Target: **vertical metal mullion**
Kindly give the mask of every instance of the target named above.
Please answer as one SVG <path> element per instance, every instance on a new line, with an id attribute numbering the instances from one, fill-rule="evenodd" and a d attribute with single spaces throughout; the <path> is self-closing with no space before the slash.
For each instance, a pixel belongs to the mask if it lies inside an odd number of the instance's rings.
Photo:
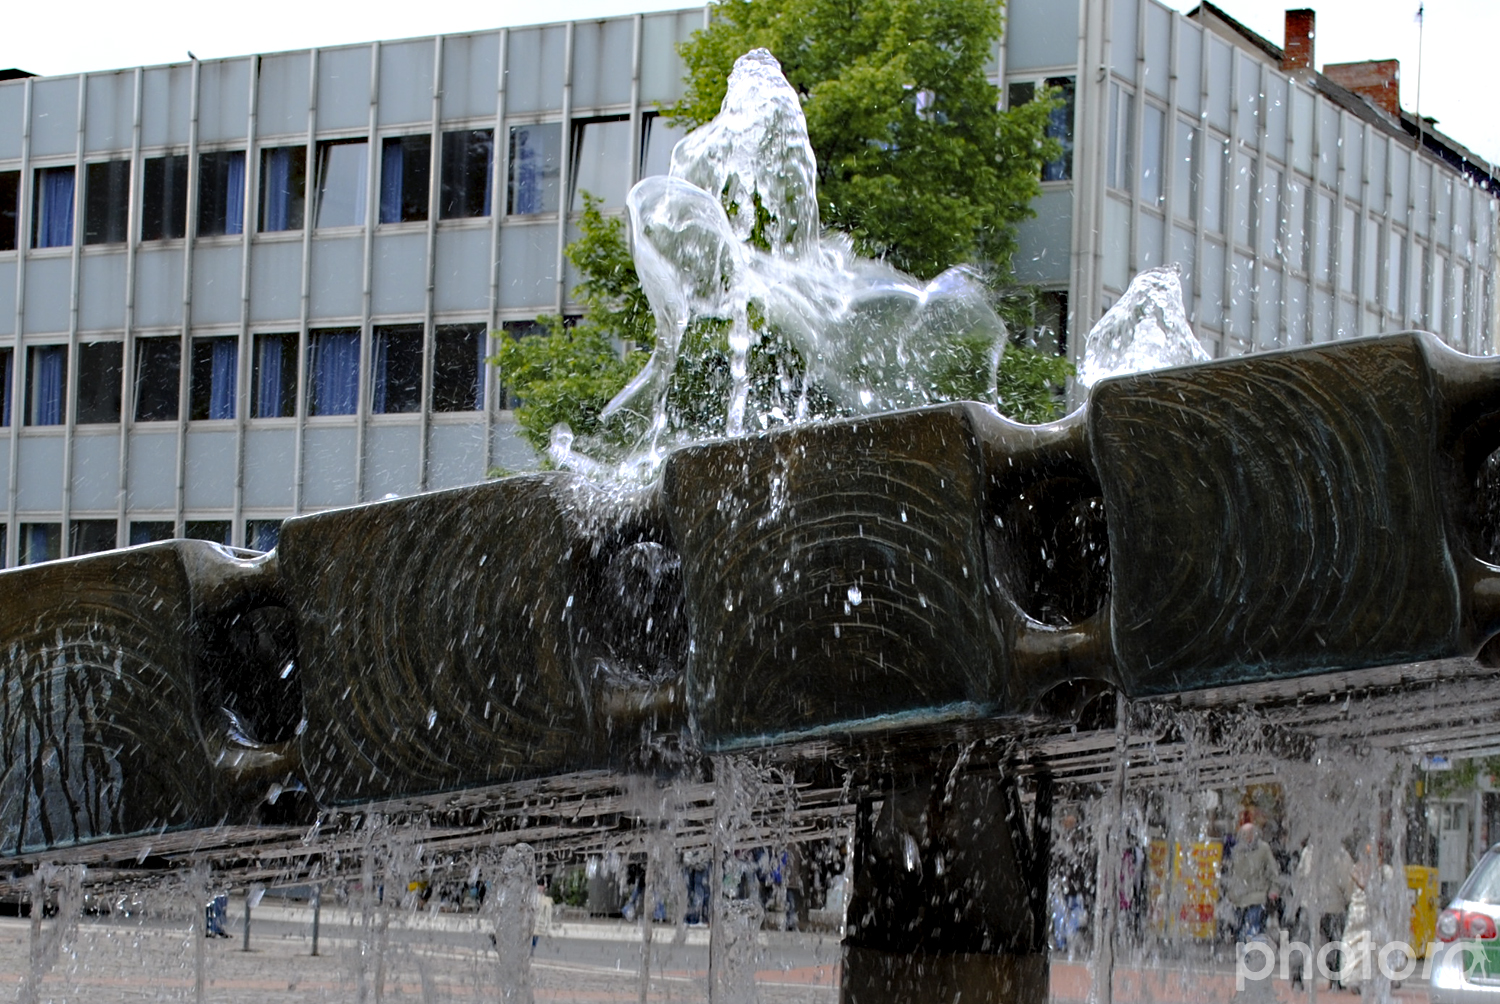
<path id="1" fill-rule="evenodd" d="M 562 110 L 561 151 L 559 178 L 557 244 L 555 257 L 556 279 L 556 313 L 563 314 L 567 298 L 565 249 L 567 238 L 573 180 L 572 99 L 574 50 L 576 22 L 568 22 L 566 26 L 564 68 L 564 84 Z"/>
<path id="2" fill-rule="evenodd" d="M 1203 176 L 1201 164 L 1207 160 L 1206 153 L 1210 136 L 1209 111 L 1209 74 L 1210 32 L 1205 26 L 1199 30 L 1199 79 L 1195 82 L 1199 95 L 1199 117 L 1195 129 L 1197 140 L 1194 166 L 1200 180 Z M 1193 207 L 1194 273 L 1194 319 L 1201 317 L 1203 309 L 1206 235 L 1204 219 L 1204 204 L 1206 196 L 1206 186 L 1199 184 Z"/>
<path id="3" fill-rule="evenodd" d="M 0 556 L 7 568 L 19 564 L 19 527 L 17 523 L 19 447 L 26 416 L 25 380 L 29 369 L 24 338 L 25 274 L 31 247 L 31 221 L 35 181 L 31 165 L 31 124 L 34 88 L 34 78 L 23 81 L 21 155 L 17 225 L 17 257 L 13 340 L 14 350 L 11 378 L 12 383 L 10 436 L 8 444 L 8 477 L 6 497 L 6 524 L 8 528 L 4 554 Z"/>
<path id="4" fill-rule="evenodd" d="M 293 504 L 293 515 L 301 514 L 304 482 L 304 461 L 308 390 L 307 386 L 308 364 L 312 235 L 318 211 L 317 146 L 316 139 L 319 49 L 309 49 L 309 88 L 305 170 L 304 175 L 303 255 L 301 269 L 300 309 L 297 358 L 297 386 L 294 410 L 295 420 Z"/>
<path id="5" fill-rule="evenodd" d="M 1235 248 L 1233 215 L 1235 186 L 1240 144 L 1238 127 L 1240 111 L 1238 101 L 1241 83 L 1241 62 L 1237 49 L 1230 47 L 1230 81 L 1227 161 L 1223 169 L 1224 184 L 1222 193 L 1221 219 L 1225 258 L 1222 280 L 1221 340 L 1217 355 L 1221 357 L 1229 355 L 1229 345 L 1232 335 L 1232 325 L 1235 264 Z"/>
<path id="6" fill-rule="evenodd" d="M 1415 257 L 1417 248 L 1415 222 L 1415 201 L 1414 194 L 1417 166 L 1419 162 L 1419 155 L 1416 148 L 1408 148 L 1406 154 L 1409 160 L 1407 175 L 1407 199 L 1405 268 L 1401 277 L 1402 287 L 1401 300 L 1404 306 L 1401 320 L 1403 329 L 1409 327 L 1414 315 L 1413 307 L 1410 301 L 1413 282 L 1412 271 L 1416 264 Z"/>
<path id="7" fill-rule="evenodd" d="M 506 84 L 509 30 L 501 29 L 498 42 L 496 109 L 492 154 L 491 185 L 490 257 L 486 348 L 495 349 L 494 333 L 499 326 L 498 318 L 499 272 L 501 266 L 500 243 L 500 223 L 502 216 L 508 209 L 508 166 L 510 146 L 506 126 L 507 88 Z M 496 422 L 499 417 L 499 383 L 497 367 L 487 364 L 483 370 L 484 450 L 486 470 L 492 464 Z"/>
<path id="8" fill-rule="evenodd" d="M 1167 83 L 1167 104 L 1166 123 L 1162 139 L 1163 147 L 1163 165 L 1162 190 L 1165 197 L 1161 208 L 1164 220 L 1164 227 L 1162 253 L 1164 262 L 1170 260 L 1176 217 L 1172 202 L 1178 179 L 1175 142 L 1180 107 L 1178 97 L 1179 80 L 1177 55 L 1180 38 L 1178 18 L 1174 13 L 1169 19 Z"/>
<path id="9" fill-rule="evenodd" d="M 1097 308 L 1102 254 L 1099 223 L 1103 208 L 1104 188 L 1100 159 L 1107 134 L 1109 72 L 1106 55 L 1110 17 L 1108 4 L 1101 0 L 1083 0 L 1079 5 L 1077 84 L 1075 88 L 1075 126 L 1073 191 L 1075 208 L 1071 227 L 1069 331 L 1087 331 Z M 1083 338 L 1070 338 L 1069 357 L 1076 364 L 1080 362 L 1079 347 Z M 1070 405 L 1079 403 L 1076 384 L 1070 390 Z"/>
<path id="10" fill-rule="evenodd" d="M 85 125 L 87 80 L 85 74 L 79 74 L 76 112 L 75 167 L 73 229 L 70 259 L 71 272 L 70 277 L 68 333 L 69 353 L 65 391 L 65 414 L 61 521 L 62 527 L 60 550 L 64 557 L 71 556 L 71 534 L 72 484 L 77 418 L 77 387 L 79 375 L 79 302 L 82 240 L 84 236 L 83 209 Z"/>
<path id="11" fill-rule="evenodd" d="M 629 183 L 632 188 L 640 178 L 643 135 L 643 122 L 641 104 L 641 61 L 643 37 L 643 15 L 638 13 L 633 18 L 630 108 L 631 138 L 631 152 L 629 166 Z"/>
<path id="12" fill-rule="evenodd" d="M 372 366 L 372 330 L 374 234 L 379 215 L 380 170 L 381 166 L 378 114 L 379 78 L 382 46 L 379 41 L 371 43 L 368 117 L 366 218 L 364 227 L 359 356 L 357 364 L 357 395 L 355 417 L 355 451 L 354 502 L 363 501 L 365 496 L 365 457 L 366 427 L 370 417 Z"/>
<path id="13" fill-rule="evenodd" d="M 1266 168 L 1265 138 L 1268 115 L 1267 100 L 1267 75 L 1271 72 L 1265 64 L 1256 63 L 1258 123 L 1254 133 L 1252 163 L 1255 183 L 1249 192 L 1250 217 L 1248 222 L 1250 273 L 1248 286 L 1251 299 L 1250 308 L 1249 352 L 1256 352 L 1261 341 L 1258 336 L 1262 327 L 1260 285 L 1266 270 L 1260 259 L 1260 238 L 1259 225 L 1261 198 Z"/>
<path id="14" fill-rule="evenodd" d="M 1336 252 L 1330 255 L 1330 284 L 1332 292 L 1331 322 L 1334 341 L 1339 338 L 1339 319 L 1343 297 L 1341 278 L 1345 257 L 1349 255 L 1349 236 L 1342 231 L 1343 211 L 1346 207 L 1348 186 L 1348 147 L 1343 141 L 1350 117 L 1344 109 L 1338 109 L 1337 127 L 1339 131 L 1337 185 L 1336 203 L 1330 221 L 1330 241 L 1337 234 Z M 1357 335 L 1357 330 L 1346 337 Z"/>
<path id="15" fill-rule="evenodd" d="M 237 353 L 235 407 L 236 433 L 232 539 L 248 547 L 249 541 L 244 526 L 244 502 L 247 423 L 250 400 L 249 377 L 253 363 L 250 329 L 251 266 L 252 236 L 258 221 L 258 108 L 258 82 L 262 57 L 252 56 L 249 62 L 249 85 L 245 159 L 241 253 L 239 328 L 237 340 Z"/>
<path id="16" fill-rule="evenodd" d="M 1282 292 L 1280 310 L 1280 329 L 1277 336 L 1277 346 L 1290 345 L 1290 310 L 1288 294 L 1291 276 L 1286 256 L 1289 221 L 1287 210 L 1290 200 L 1290 188 L 1295 170 L 1294 165 L 1295 123 L 1294 117 L 1296 81 L 1288 75 L 1287 86 L 1286 126 L 1282 156 L 1282 181 L 1276 194 L 1277 202 L 1276 212 L 1278 247 L 1281 257 Z"/>
<path id="17" fill-rule="evenodd" d="M 143 69 L 137 68 L 134 74 L 132 139 L 127 207 L 124 327 L 122 334 L 122 379 L 120 437 L 118 456 L 119 470 L 117 505 L 117 539 L 123 546 L 129 544 L 128 525 L 130 441 L 133 413 L 127 410 L 128 390 L 130 385 L 135 351 L 134 322 L 134 290 L 138 219 L 137 180 L 139 172 L 143 96 Z"/>
<path id="18" fill-rule="evenodd" d="M 1142 197 L 1141 191 L 1144 145 L 1144 121 L 1147 102 L 1145 48 L 1145 0 L 1136 0 L 1135 77 L 1135 98 L 1131 124 L 1132 134 L 1130 141 L 1131 150 L 1130 211 L 1127 262 L 1130 277 L 1127 283 L 1141 270 L 1139 252 Z"/>
<path id="19" fill-rule="evenodd" d="M 193 257 L 196 233 L 201 63 L 195 59 L 191 65 L 186 215 L 184 226 L 182 276 L 181 325 L 179 339 L 179 374 L 177 430 L 176 504 L 180 515 L 185 521 L 186 507 L 186 461 L 188 426 L 188 408 L 190 368 L 190 341 Z"/>
<path id="20" fill-rule="evenodd" d="M 428 214 L 426 233 L 426 269 L 424 289 L 423 347 L 420 399 L 417 482 L 419 491 L 425 491 L 428 483 L 428 466 L 429 438 L 432 419 L 432 403 L 435 338 L 434 319 L 436 235 L 441 205 L 441 151 L 442 145 L 441 118 L 444 39 L 441 35 L 434 38 L 434 67 L 432 81 L 431 126 Z M 486 455 L 481 472 L 488 469 L 489 463 Z"/>

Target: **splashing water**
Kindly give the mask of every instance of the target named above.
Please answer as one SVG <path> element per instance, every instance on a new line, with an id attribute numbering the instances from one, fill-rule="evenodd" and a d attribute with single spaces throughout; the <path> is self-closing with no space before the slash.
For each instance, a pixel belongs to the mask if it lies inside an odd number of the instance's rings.
<path id="1" fill-rule="evenodd" d="M 1179 271 L 1175 265 L 1154 267 L 1136 276 L 1125 293 L 1093 327 L 1086 338 L 1084 358 L 1077 378 L 1084 387 L 1091 387 L 1101 379 L 1209 360 L 1210 356 L 1189 326 L 1183 302 Z"/>
<path id="2" fill-rule="evenodd" d="M 848 237 L 820 234 L 815 178 L 817 167 L 799 100 L 770 52 L 758 48 L 737 60 L 719 116 L 678 142 L 668 176 L 641 180 L 627 197 L 634 263 L 656 320 L 656 346 L 646 367 L 606 406 L 600 440 L 574 443 L 571 431 L 556 429 L 550 453 L 559 465 L 596 475 L 606 472 L 596 458 L 624 446 L 620 475 L 648 478 L 671 448 L 715 436 L 734 436 L 791 423 L 912 407 L 961 398 L 994 401 L 996 374 L 1007 333 L 976 274 L 965 268 L 950 269 L 926 284 L 877 261 L 857 256 Z"/>

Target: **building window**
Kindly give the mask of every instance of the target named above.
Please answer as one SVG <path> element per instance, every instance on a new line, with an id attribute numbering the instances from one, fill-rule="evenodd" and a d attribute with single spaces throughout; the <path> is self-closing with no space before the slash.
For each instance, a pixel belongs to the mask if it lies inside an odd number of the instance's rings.
<path id="1" fill-rule="evenodd" d="M 279 536 L 282 520 L 246 520 L 245 546 L 256 551 L 268 552 L 276 548 L 279 542 Z"/>
<path id="2" fill-rule="evenodd" d="M 392 223 L 426 221 L 428 214 L 431 138 L 429 134 L 385 138 L 382 142 L 381 153 L 380 223 Z"/>
<path id="3" fill-rule="evenodd" d="M 578 212 L 584 208 L 583 196 L 586 192 L 600 199 L 604 208 L 623 207 L 630 183 L 625 169 L 630 153 L 631 131 L 628 115 L 575 121 L 573 125 L 571 211 Z"/>
<path id="4" fill-rule="evenodd" d="M 315 416 L 356 414 L 358 402 L 360 335 L 359 329 L 331 329 L 310 333 L 308 351 L 309 392 L 308 415 Z"/>
<path id="5" fill-rule="evenodd" d="M 485 324 L 466 324 L 438 326 L 435 332 L 432 410 L 436 412 L 478 411 L 483 409 L 483 383 L 482 378 L 486 347 Z"/>
<path id="6" fill-rule="evenodd" d="M 35 181 L 32 246 L 36 248 L 62 247 L 71 246 L 73 238 L 74 189 L 75 176 L 73 166 L 40 169 L 35 172 Z"/>
<path id="7" fill-rule="evenodd" d="M 245 154 L 241 151 L 203 153 L 200 158 L 197 234 L 201 236 L 235 235 L 242 234 L 244 230 L 245 186 Z"/>
<path id="8" fill-rule="evenodd" d="M 132 521 L 129 525 L 129 546 L 136 546 L 170 540 L 175 537 L 175 525 L 171 520 L 165 521 Z"/>
<path id="9" fill-rule="evenodd" d="M 513 321 L 502 322 L 502 330 L 505 337 L 515 339 L 548 334 L 546 326 L 535 320 Z M 501 386 L 498 393 L 498 406 L 503 410 L 514 409 L 524 402 L 508 388 Z"/>
<path id="10" fill-rule="evenodd" d="M 232 544 L 231 527 L 231 522 L 227 520 L 189 520 L 184 523 L 184 538 L 192 540 L 201 540 L 228 546 Z"/>
<path id="11" fill-rule="evenodd" d="M 255 336 L 252 381 L 252 416 L 258 418 L 294 417 L 297 397 L 297 348 L 298 336 L 294 334 L 264 334 Z"/>
<path id="12" fill-rule="evenodd" d="M 373 345 L 372 412 L 378 414 L 412 413 L 420 410 L 421 392 L 423 327 L 419 325 L 401 325 L 375 328 Z"/>
<path id="13" fill-rule="evenodd" d="M 235 415 L 238 342 L 234 337 L 193 338 L 191 349 L 190 394 L 190 419 L 195 421 L 233 419 Z"/>
<path id="14" fill-rule="evenodd" d="M 11 400 L 13 380 L 12 364 L 13 358 L 13 349 L 0 349 L 0 427 L 8 427 L 11 423 Z"/>
<path id="15" fill-rule="evenodd" d="M 134 420 L 138 422 L 177 421 L 179 413 L 180 340 L 175 337 L 139 339 L 136 344 L 135 393 Z"/>
<path id="16" fill-rule="evenodd" d="M 264 149 L 261 154 L 260 209 L 260 231 L 267 232 L 301 229 L 304 221 L 306 149 L 303 145 Z"/>
<path id="17" fill-rule="evenodd" d="M 687 129 L 680 126 L 671 126 L 660 113 L 648 112 L 643 115 L 639 174 L 642 178 L 669 174 L 672 152 L 677 142 L 687 134 Z"/>
<path id="18" fill-rule="evenodd" d="M 180 239 L 186 236 L 188 171 L 189 163 L 186 154 L 145 159 L 143 172 L 142 225 L 141 240 L 146 241 L 172 239 Z"/>
<path id="19" fill-rule="evenodd" d="M 7 567 L 8 557 L 8 552 L 7 548 L 8 542 L 7 526 L 3 523 L 0 523 L 0 569 Z"/>
<path id="20" fill-rule="evenodd" d="M 2 171 L 0 175 L 0 251 L 12 251 L 17 249 L 18 242 L 19 199 L 20 195 L 20 171 Z"/>
<path id="21" fill-rule="evenodd" d="M 33 346 L 28 349 L 27 418 L 26 424 L 38 426 L 61 425 L 64 420 L 64 392 L 66 376 L 68 347 L 64 345 Z"/>
<path id="22" fill-rule="evenodd" d="M 121 412 L 122 343 L 118 342 L 83 343 L 79 348 L 77 384 L 77 423 L 82 424 L 102 424 L 119 422 Z"/>
<path id="23" fill-rule="evenodd" d="M 442 136 L 441 161 L 440 219 L 486 217 L 492 214 L 493 130 L 446 131 Z"/>
<path id="24" fill-rule="evenodd" d="M 1140 199 L 1146 206 L 1159 207 L 1165 203 L 1164 154 L 1166 115 L 1164 110 L 1148 102 L 1143 109 L 1139 186 Z"/>
<path id="25" fill-rule="evenodd" d="M 510 155 L 508 189 L 508 213 L 516 215 L 554 212 L 558 211 L 561 161 L 561 123 L 540 124 L 510 128 Z"/>
<path id="26" fill-rule="evenodd" d="M 61 558 L 62 529 L 60 523 L 23 523 L 20 527 L 20 564 L 34 564 Z"/>
<path id="27" fill-rule="evenodd" d="M 1051 111 L 1045 131 L 1046 137 L 1060 141 L 1064 151 L 1061 157 L 1043 166 L 1042 181 L 1062 181 L 1071 179 L 1074 123 L 1076 102 L 1076 82 L 1073 76 L 1048 77 L 1040 83 L 1053 91 L 1058 103 Z M 1008 88 L 1008 106 L 1014 108 L 1029 103 L 1037 97 L 1038 85 L 1036 81 L 1012 82 Z"/>
<path id="28" fill-rule="evenodd" d="M 1107 183 L 1109 187 L 1126 191 L 1130 190 L 1132 178 L 1133 95 L 1113 82 L 1110 86 L 1110 115 L 1107 145 Z"/>
<path id="29" fill-rule="evenodd" d="M 117 547 L 117 522 L 111 519 L 70 520 L 69 527 L 69 556 L 76 556 L 112 550 Z"/>
<path id="30" fill-rule="evenodd" d="M 86 165 L 85 178 L 84 244 L 121 243 L 127 240 L 127 231 L 130 188 L 130 160 L 117 160 Z"/>
<path id="31" fill-rule="evenodd" d="M 317 197 L 315 223 L 316 227 L 361 226 L 365 224 L 368 183 L 367 141 L 361 139 L 322 142 L 318 146 L 317 179 Z"/>

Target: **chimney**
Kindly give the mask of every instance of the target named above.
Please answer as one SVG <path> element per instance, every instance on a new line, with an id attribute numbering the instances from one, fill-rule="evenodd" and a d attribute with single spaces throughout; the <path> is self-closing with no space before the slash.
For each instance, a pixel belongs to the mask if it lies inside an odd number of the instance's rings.
<path id="1" fill-rule="evenodd" d="M 1398 60 L 1372 60 L 1360 62 L 1327 65 L 1324 69 L 1324 75 L 1341 86 L 1359 95 L 1381 110 L 1395 118 L 1400 119 L 1399 92 L 1400 69 Z"/>
<path id="2" fill-rule="evenodd" d="M 1287 72 L 1308 71 L 1315 70 L 1314 44 L 1316 11 L 1312 9 L 1294 9 L 1285 12 L 1285 36 L 1282 69 Z"/>

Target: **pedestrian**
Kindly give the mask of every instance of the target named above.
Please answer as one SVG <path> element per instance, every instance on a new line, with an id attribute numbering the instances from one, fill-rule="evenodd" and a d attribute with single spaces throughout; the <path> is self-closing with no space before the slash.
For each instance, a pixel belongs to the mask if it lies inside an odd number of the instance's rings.
<path id="1" fill-rule="evenodd" d="M 1256 825 L 1247 822 L 1239 828 L 1237 840 L 1230 854 L 1224 892 L 1234 911 L 1233 920 L 1236 942 L 1248 941 L 1264 933 L 1268 904 L 1278 897 L 1282 879 L 1275 857 L 1267 843 L 1261 839 Z"/>
<path id="2" fill-rule="evenodd" d="M 533 899 L 533 930 L 531 944 L 532 955 L 534 953 L 541 935 L 549 934 L 553 921 L 554 900 L 547 894 L 547 889 L 545 881 L 538 881 Z"/>
<path id="3" fill-rule="evenodd" d="M 1344 940 L 1347 914 L 1354 887 L 1354 861 L 1341 842 L 1331 843 L 1331 853 L 1327 848 L 1309 843 L 1302 850 L 1296 869 L 1296 891 L 1298 899 L 1299 930 L 1305 931 L 1315 955 L 1325 945 L 1332 943 L 1336 946 L 1328 951 L 1327 964 L 1329 971 L 1337 973 L 1342 966 L 1341 947 Z"/>

